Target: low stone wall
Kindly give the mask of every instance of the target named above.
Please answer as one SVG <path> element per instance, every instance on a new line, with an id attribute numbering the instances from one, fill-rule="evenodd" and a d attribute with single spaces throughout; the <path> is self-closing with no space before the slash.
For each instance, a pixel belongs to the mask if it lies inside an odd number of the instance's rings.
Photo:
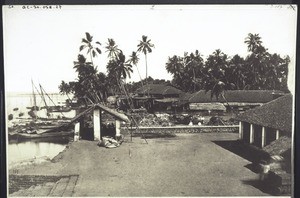
<path id="1" fill-rule="evenodd" d="M 238 133 L 239 131 L 239 126 L 237 125 L 233 125 L 231 126 L 180 126 L 160 127 L 140 127 L 137 129 L 141 132 L 146 133 Z M 121 130 L 121 134 L 122 132 L 125 133 L 131 132 L 133 133 L 137 132 L 136 128 L 134 126 L 131 130 L 131 128 L 122 128 Z"/>
<path id="2" fill-rule="evenodd" d="M 60 179 L 64 177 L 69 177 L 67 176 L 61 176 L 43 175 L 24 175 L 10 174 L 9 177 L 9 193 L 11 194 L 22 189 L 27 189 L 34 185 L 43 184 L 43 183 L 52 182 L 56 182 Z"/>

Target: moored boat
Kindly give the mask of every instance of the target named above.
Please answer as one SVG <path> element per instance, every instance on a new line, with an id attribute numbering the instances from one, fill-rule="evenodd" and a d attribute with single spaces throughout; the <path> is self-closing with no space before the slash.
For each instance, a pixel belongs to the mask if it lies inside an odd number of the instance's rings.
<path id="1" fill-rule="evenodd" d="M 32 139 L 41 138 L 58 137 L 63 137 L 72 136 L 74 133 L 74 131 L 72 130 L 68 131 L 62 131 L 52 132 L 34 133 L 19 133 L 13 132 L 15 133 L 9 133 L 9 136 L 8 136 L 10 140 L 15 139 Z"/>

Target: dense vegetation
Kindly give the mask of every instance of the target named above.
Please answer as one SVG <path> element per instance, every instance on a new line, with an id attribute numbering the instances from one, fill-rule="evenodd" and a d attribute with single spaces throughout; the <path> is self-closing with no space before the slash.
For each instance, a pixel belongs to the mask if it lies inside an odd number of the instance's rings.
<path id="1" fill-rule="evenodd" d="M 230 57 L 219 49 L 215 50 L 205 61 L 196 49 L 196 53 L 185 53 L 183 57 L 175 55 L 169 58 L 166 67 L 167 71 L 173 75 L 172 84 L 177 87 L 187 92 L 194 92 L 201 89 L 212 90 L 217 95 L 224 90 L 232 89 L 241 90 L 245 89 L 260 90 L 277 90 L 288 91 L 287 86 L 288 65 L 290 61 L 289 57 L 287 56 L 283 58 L 278 54 L 270 54 L 267 49 L 262 44 L 261 37 L 257 34 L 251 34 L 251 32 L 245 40 L 249 53 L 246 58 L 241 57 L 237 54 L 230 58 Z"/>
<path id="2" fill-rule="evenodd" d="M 137 46 L 137 51 L 133 51 L 128 60 L 113 39 L 109 38 L 105 48 L 109 60 L 106 66 L 107 71 L 106 74 L 98 71 L 93 59 L 102 52 L 100 48 L 101 44 L 99 41 L 93 42 L 93 37 L 87 32 L 85 38 L 82 38 L 82 44 L 79 48 L 79 54 L 76 61 L 74 61 L 74 68 L 77 74 L 77 80 L 67 83 L 62 81 L 59 87 L 60 93 L 64 94 L 68 94 L 72 93 L 83 104 L 102 102 L 110 95 L 119 94 L 124 94 L 129 92 L 133 92 L 138 88 L 148 83 L 163 84 L 172 85 L 186 92 L 194 92 L 203 89 L 207 91 L 212 90 L 211 95 L 218 97 L 224 90 L 233 89 L 255 89 L 278 90 L 287 91 L 287 81 L 288 65 L 290 61 L 288 56 L 283 58 L 278 54 L 270 54 L 267 49 L 262 44 L 261 37 L 257 34 L 249 34 L 245 41 L 247 45 L 249 53 L 246 58 L 240 57 L 238 54 L 230 57 L 219 49 L 215 50 L 205 61 L 197 49 L 194 53 L 184 53 L 183 57 L 176 55 L 169 57 L 165 67 L 168 72 L 172 74 L 173 78 L 171 82 L 163 80 L 155 80 L 147 75 L 147 54 L 152 52 L 153 45 L 147 36 L 143 36 Z M 142 79 L 137 66 L 139 60 L 138 53 L 143 53 L 146 61 L 146 78 Z M 133 66 L 136 66 L 141 80 L 137 82 L 126 83 L 126 79 L 131 76 Z"/>

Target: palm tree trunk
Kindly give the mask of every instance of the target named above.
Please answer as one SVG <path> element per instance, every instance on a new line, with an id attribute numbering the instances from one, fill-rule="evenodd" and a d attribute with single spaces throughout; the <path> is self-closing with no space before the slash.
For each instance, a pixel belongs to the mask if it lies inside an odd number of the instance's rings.
<path id="1" fill-rule="evenodd" d="M 143 88 L 143 84 L 141 75 L 137 66 L 138 65 L 135 65 L 137 69 L 139 77 L 140 77 L 140 80 Z"/>
<path id="2" fill-rule="evenodd" d="M 194 90 L 193 91 L 195 92 L 195 72 L 193 67 L 193 79 L 194 77 L 193 88 Z"/>
<path id="3" fill-rule="evenodd" d="M 146 85 L 148 85 L 147 76 L 148 78 L 147 73 L 147 55 L 145 52 L 145 56 L 146 70 L 146 79 L 145 79 L 146 81 Z M 147 94 L 149 98 L 149 89 L 147 89 Z"/>
<path id="4" fill-rule="evenodd" d="M 90 52 L 90 56 L 91 60 L 93 66 L 95 67 L 93 63 L 92 54 L 91 50 Z"/>
<path id="5" fill-rule="evenodd" d="M 147 79 L 147 54 L 145 54 L 145 58 L 146 68 L 146 81 Z"/>

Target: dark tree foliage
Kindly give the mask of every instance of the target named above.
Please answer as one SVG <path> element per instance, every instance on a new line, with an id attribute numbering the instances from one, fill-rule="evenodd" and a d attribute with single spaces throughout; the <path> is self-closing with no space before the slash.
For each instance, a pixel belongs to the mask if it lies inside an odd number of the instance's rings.
<path id="1" fill-rule="evenodd" d="M 207 91 L 211 91 L 211 97 L 216 96 L 217 98 L 226 90 L 232 89 L 241 90 L 249 89 L 253 90 L 257 89 L 262 90 L 280 90 L 288 93 L 287 85 L 288 65 L 291 59 L 287 56 L 283 58 L 278 54 L 273 54 L 269 53 L 267 48 L 262 45 L 261 37 L 257 34 L 252 34 L 250 33 L 245 40 L 249 53 L 245 59 L 237 54 L 230 58 L 230 57 L 219 49 L 215 50 L 204 62 L 198 51 L 189 55 L 186 52 L 183 57 L 175 55 L 169 58 L 166 64 L 166 70 L 173 75 L 172 84 L 184 91 L 189 92 L 194 92 L 204 88 Z"/>

